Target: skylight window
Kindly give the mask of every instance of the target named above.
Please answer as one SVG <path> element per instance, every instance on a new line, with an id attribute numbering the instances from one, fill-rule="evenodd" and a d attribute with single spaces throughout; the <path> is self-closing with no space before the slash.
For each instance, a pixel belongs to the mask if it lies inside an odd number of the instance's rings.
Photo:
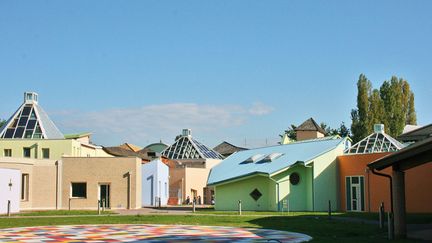
<path id="1" fill-rule="evenodd" d="M 281 153 L 272 153 L 264 157 L 261 161 L 264 162 L 270 162 L 275 160 L 281 157 L 282 156 L 284 155 Z"/>
<path id="2" fill-rule="evenodd" d="M 261 160 L 264 156 L 263 154 L 258 154 L 254 155 L 245 160 L 243 163 L 254 163 Z"/>

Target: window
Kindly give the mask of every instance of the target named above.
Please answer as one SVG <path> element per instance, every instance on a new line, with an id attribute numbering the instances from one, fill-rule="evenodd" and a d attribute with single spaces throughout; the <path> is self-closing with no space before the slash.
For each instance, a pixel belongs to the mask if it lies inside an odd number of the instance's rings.
<path id="1" fill-rule="evenodd" d="M 256 189 L 249 194 L 256 202 L 262 195 L 262 193 L 257 189 Z"/>
<path id="2" fill-rule="evenodd" d="M 292 185 L 295 185 L 299 184 L 300 180 L 300 176 L 297 172 L 293 172 L 289 177 L 289 179 Z"/>
<path id="3" fill-rule="evenodd" d="M 29 178 L 29 174 L 22 174 L 21 192 L 21 200 L 24 201 L 28 201 Z"/>
<path id="4" fill-rule="evenodd" d="M 23 157 L 28 158 L 32 157 L 31 156 L 31 148 L 23 148 Z"/>
<path id="5" fill-rule="evenodd" d="M 71 186 L 71 197 L 76 198 L 86 198 L 86 183 L 72 183 Z"/>
<path id="6" fill-rule="evenodd" d="M 43 159 L 49 159 L 50 157 L 50 152 L 49 148 L 42 148 L 42 153 Z"/>
<path id="7" fill-rule="evenodd" d="M 12 150 L 10 149 L 4 149 L 4 157 L 12 157 Z"/>

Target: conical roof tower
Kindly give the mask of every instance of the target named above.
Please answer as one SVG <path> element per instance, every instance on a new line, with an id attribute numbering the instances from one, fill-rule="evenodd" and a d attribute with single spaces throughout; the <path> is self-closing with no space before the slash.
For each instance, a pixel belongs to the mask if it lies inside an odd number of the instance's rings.
<path id="1" fill-rule="evenodd" d="M 24 92 L 24 102 L 13 115 L 9 118 L 4 126 L 0 128 L 0 138 L 5 139 L 64 139 L 64 136 L 48 116 L 46 112 L 38 104 L 38 94 L 34 92 Z"/>

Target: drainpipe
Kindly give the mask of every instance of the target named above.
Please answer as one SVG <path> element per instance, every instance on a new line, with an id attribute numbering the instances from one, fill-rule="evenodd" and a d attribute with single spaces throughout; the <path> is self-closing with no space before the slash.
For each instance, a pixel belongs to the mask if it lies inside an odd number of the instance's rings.
<path id="1" fill-rule="evenodd" d="M 374 170 L 376 169 L 371 169 L 372 173 L 376 175 L 388 178 L 390 183 L 390 194 L 391 210 L 392 215 L 393 213 L 393 186 L 392 177 L 389 175 L 377 172 L 377 171 Z"/>
<path id="2" fill-rule="evenodd" d="M 55 192 L 56 198 L 56 210 L 58 210 L 58 192 L 59 184 L 58 186 L 59 182 L 59 166 L 58 161 L 55 162 L 56 170 L 56 194 Z"/>

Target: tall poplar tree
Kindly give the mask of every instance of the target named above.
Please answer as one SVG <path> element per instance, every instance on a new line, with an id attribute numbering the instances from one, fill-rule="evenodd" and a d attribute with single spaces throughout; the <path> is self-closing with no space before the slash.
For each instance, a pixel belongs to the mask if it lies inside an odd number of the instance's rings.
<path id="1" fill-rule="evenodd" d="M 358 141 L 362 138 L 366 137 L 369 134 L 370 128 L 368 128 L 369 124 L 369 116 L 368 118 L 369 110 L 369 98 L 371 91 L 372 86 L 371 83 L 364 74 L 361 74 L 357 83 L 358 92 L 357 99 L 357 109 L 352 111 L 351 115 L 353 122 L 351 128 L 353 135 L 353 140 Z"/>

